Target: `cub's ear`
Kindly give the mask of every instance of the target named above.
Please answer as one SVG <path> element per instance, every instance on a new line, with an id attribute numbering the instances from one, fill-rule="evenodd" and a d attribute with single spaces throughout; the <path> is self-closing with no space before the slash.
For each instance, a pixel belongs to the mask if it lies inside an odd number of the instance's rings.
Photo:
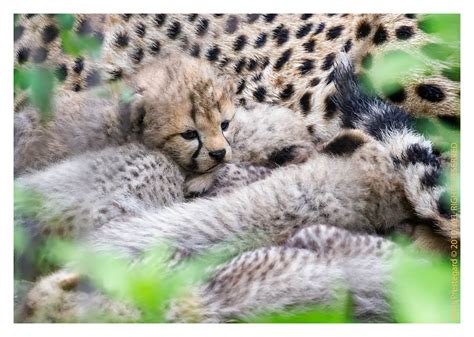
<path id="1" fill-rule="evenodd" d="M 118 110 L 119 114 L 119 120 L 120 128 L 123 134 L 141 134 L 143 131 L 143 122 L 146 114 L 145 101 L 142 92 L 136 91 L 129 96 L 121 99 L 120 101 Z"/>

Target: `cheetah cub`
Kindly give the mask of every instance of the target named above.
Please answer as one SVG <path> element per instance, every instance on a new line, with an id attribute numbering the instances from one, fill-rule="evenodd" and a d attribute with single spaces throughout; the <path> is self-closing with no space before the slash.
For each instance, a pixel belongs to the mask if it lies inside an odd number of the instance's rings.
<path id="1" fill-rule="evenodd" d="M 113 145 L 121 145 L 132 142 L 139 142 L 151 149 L 160 149 L 169 156 L 184 170 L 201 173 L 210 171 L 218 165 L 231 159 L 232 151 L 225 137 L 235 112 L 233 101 L 234 91 L 233 85 L 227 78 L 218 76 L 212 70 L 210 66 L 200 61 L 178 56 L 170 57 L 148 66 L 125 82 L 134 90 L 130 100 L 123 100 L 119 94 L 113 93 L 106 97 L 89 93 L 75 94 L 60 93 L 53 104 L 54 119 L 42 123 L 37 112 L 32 106 L 15 113 L 15 174 L 19 175 L 30 169 L 40 169 L 64 158 L 90 150 L 98 150 Z"/>

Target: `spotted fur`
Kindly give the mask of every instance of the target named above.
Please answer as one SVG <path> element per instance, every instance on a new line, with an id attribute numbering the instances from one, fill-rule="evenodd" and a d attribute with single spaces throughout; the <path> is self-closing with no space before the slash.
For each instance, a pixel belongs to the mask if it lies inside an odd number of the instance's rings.
<path id="1" fill-rule="evenodd" d="M 79 72 L 74 71 L 76 61 L 62 52 L 59 39 L 55 34 L 56 18 L 37 14 L 33 17 L 20 16 L 15 27 L 15 65 L 42 64 L 58 69 L 61 78 L 65 76 L 64 87 L 74 91 L 81 91 L 91 86 L 87 79 L 100 72 L 100 78 L 111 81 L 131 75 L 148 63 L 170 53 L 183 53 L 205 60 L 223 73 L 234 78 L 236 87 L 240 87 L 237 100 L 276 103 L 300 112 L 306 117 L 307 126 L 314 129 L 317 137 L 326 140 L 333 136 L 341 126 L 336 113 L 321 115 L 326 99 L 334 90 L 331 79 L 336 61 L 345 54 L 355 63 L 357 72 L 363 72 L 381 59 L 384 52 L 397 48 L 428 61 L 422 50 L 439 43 L 434 36 L 427 34 L 419 28 L 418 18 L 400 14 L 366 14 L 332 15 L 315 14 L 305 18 L 300 15 L 288 14 L 248 15 L 226 14 L 218 16 L 207 14 L 195 14 L 194 20 L 189 20 L 187 14 L 157 14 L 153 15 L 82 15 L 77 17 L 74 29 L 89 35 L 99 35 L 103 41 L 101 58 L 95 60 L 87 57 L 82 61 L 83 70 Z M 416 74 L 413 79 L 404 83 L 397 83 L 398 89 L 388 91 L 378 83 L 373 83 L 375 92 L 414 115 L 429 115 L 448 116 L 459 115 L 459 80 L 449 76 L 450 70 L 446 63 L 430 60 L 431 74 Z"/>

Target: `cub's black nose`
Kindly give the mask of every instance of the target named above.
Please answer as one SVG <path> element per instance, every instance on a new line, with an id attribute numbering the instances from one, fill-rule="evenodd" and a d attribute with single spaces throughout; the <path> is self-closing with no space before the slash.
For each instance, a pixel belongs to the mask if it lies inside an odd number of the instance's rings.
<path id="1" fill-rule="evenodd" d="M 221 150 L 210 151 L 209 154 L 210 157 L 214 160 L 219 162 L 223 160 L 226 154 L 226 150 L 225 149 L 221 149 Z"/>

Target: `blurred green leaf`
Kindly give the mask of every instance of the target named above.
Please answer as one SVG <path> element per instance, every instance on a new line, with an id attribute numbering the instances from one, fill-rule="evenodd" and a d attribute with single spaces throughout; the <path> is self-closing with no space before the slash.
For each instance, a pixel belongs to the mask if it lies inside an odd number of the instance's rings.
<path id="1" fill-rule="evenodd" d="M 442 152 L 446 152 L 450 150 L 451 144 L 455 143 L 460 144 L 460 130 L 439 119 L 427 118 L 419 118 L 415 120 L 415 127 L 419 132 L 432 141 L 436 148 L 440 149 Z"/>
<path id="2" fill-rule="evenodd" d="M 33 191 L 26 189 L 22 187 L 15 183 L 14 188 L 14 208 L 15 216 L 34 216 L 43 205 L 41 195 Z"/>
<path id="3" fill-rule="evenodd" d="M 394 89 L 393 83 L 402 83 L 416 71 L 423 71 L 427 70 L 429 66 L 419 57 L 397 49 L 385 53 L 383 57 L 379 62 L 375 62 L 371 68 L 367 73 L 370 78 L 371 82 L 375 83 L 378 87 L 390 88 L 391 85 Z"/>
<path id="4" fill-rule="evenodd" d="M 56 17 L 58 21 L 60 29 L 63 30 L 71 30 L 73 27 L 75 18 L 74 15 L 70 14 L 57 14 Z"/>
<path id="5" fill-rule="evenodd" d="M 15 88 L 19 88 L 23 90 L 27 89 L 30 85 L 30 81 L 29 77 L 30 75 L 28 71 L 28 70 L 18 68 L 14 68 L 14 86 Z"/>
<path id="6" fill-rule="evenodd" d="M 420 29 L 427 33 L 435 35 L 442 39 L 446 43 L 459 43 L 460 39 L 460 14 L 427 14 L 422 16 L 422 17 L 418 24 Z"/>
<path id="7" fill-rule="evenodd" d="M 32 69 L 29 75 L 29 80 L 31 84 L 31 89 L 30 98 L 32 102 L 38 109 L 40 113 L 43 122 L 50 120 L 52 117 L 52 98 L 54 87 L 55 81 L 55 77 L 53 71 L 43 68 L 37 68 Z"/>
<path id="8" fill-rule="evenodd" d="M 73 31 L 61 31 L 60 35 L 64 52 L 75 57 L 82 55 L 83 53 L 87 53 L 95 57 L 99 56 L 101 44 L 97 38 L 89 36 L 81 36 Z"/>
<path id="9" fill-rule="evenodd" d="M 294 309 L 288 309 L 281 312 L 277 312 L 261 314 L 244 321 L 250 323 L 349 323 L 354 322 L 352 315 L 352 302 L 348 294 L 343 301 L 337 302 L 326 308 L 320 308 L 316 307 L 311 309 L 302 310 Z"/>
<path id="10" fill-rule="evenodd" d="M 443 257 L 424 254 L 416 250 L 405 249 L 400 256 L 394 272 L 394 280 L 391 295 L 392 308 L 395 320 L 398 322 L 415 322 L 419 323 L 426 322 L 454 322 L 451 313 L 453 303 L 451 299 L 451 266 L 447 257 Z"/>

